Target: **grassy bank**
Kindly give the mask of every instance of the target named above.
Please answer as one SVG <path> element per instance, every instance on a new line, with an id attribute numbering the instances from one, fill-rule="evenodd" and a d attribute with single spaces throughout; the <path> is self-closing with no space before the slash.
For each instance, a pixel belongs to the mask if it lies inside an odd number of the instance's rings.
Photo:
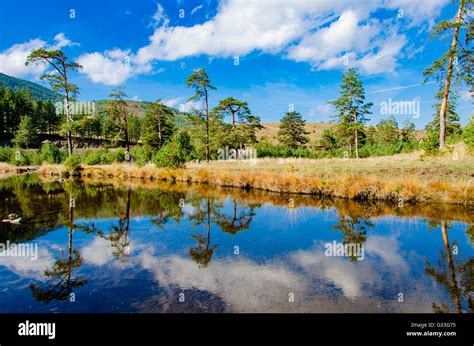
<path id="1" fill-rule="evenodd" d="M 422 159 L 419 152 L 392 156 L 356 160 L 352 159 L 259 159 L 253 163 L 249 161 L 215 161 L 208 163 L 188 163 L 186 169 L 160 169 L 150 164 L 140 167 L 126 163 L 105 165 L 83 166 L 80 172 L 81 177 L 94 178 L 117 178 L 123 180 L 134 179 L 176 181 L 252 189 L 291 194 L 310 194 L 322 197 L 328 196 L 359 200 L 383 200 L 399 204 L 419 202 L 432 202 L 474 205 L 474 157 L 466 152 L 462 146 L 457 148 L 455 153 L 448 153 L 443 156 L 426 158 Z M 62 175 L 65 169 L 63 165 L 42 165 L 37 168 L 38 173 L 44 175 Z M 3 163 L 0 169 L 4 174 L 10 170 L 15 173 L 18 168 Z"/>

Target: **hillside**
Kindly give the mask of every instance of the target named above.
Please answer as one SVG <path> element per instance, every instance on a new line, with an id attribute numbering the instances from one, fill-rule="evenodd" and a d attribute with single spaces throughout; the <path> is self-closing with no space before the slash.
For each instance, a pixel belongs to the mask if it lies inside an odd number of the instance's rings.
<path id="1" fill-rule="evenodd" d="M 277 135 L 279 128 L 279 122 L 273 122 L 269 123 L 262 123 L 264 129 L 258 132 L 257 136 L 258 140 L 262 140 L 266 139 L 269 142 L 273 144 L 278 144 Z M 324 130 L 335 126 L 333 124 L 325 122 L 306 122 L 306 129 L 309 133 L 310 143 L 314 143 L 314 141 L 320 138 Z"/>
<path id="2" fill-rule="evenodd" d="M 11 88 L 12 90 L 16 90 L 27 89 L 30 93 L 33 98 L 38 100 L 47 101 L 47 100 L 56 101 L 60 96 L 59 94 L 55 93 L 51 90 L 38 84 L 25 80 L 6 75 L 7 74 L 0 73 L 0 84 L 6 88 Z"/>
<path id="3" fill-rule="evenodd" d="M 258 140 L 266 140 L 272 144 L 278 144 L 277 135 L 279 128 L 279 122 L 273 122 L 269 123 L 262 123 L 264 129 L 258 132 L 257 135 Z M 326 122 L 306 122 L 306 131 L 310 132 L 308 136 L 311 144 L 320 138 L 324 130 L 330 128 L 335 127 L 335 124 L 330 123 Z M 425 134 L 425 130 L 417 130 L 414 133 L 416 139 L 424 138 Z"/>

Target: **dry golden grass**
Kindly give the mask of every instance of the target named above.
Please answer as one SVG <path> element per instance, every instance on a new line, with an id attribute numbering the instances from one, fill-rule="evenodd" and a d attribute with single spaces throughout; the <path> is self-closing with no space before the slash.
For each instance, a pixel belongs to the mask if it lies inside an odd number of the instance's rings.
<path id="1" fill-rule="evenodd" d="M 215 161 L 208 163 L 189 163 L 186 169 L 159 169 L 150 164 L 142 167 L 126 164 L 84 166 L 80 174 L 85 177 L 104 178 L 118 177 L 123 180 L 134 179 L 188 182 L 262 190 L 281 193 L 304 194 L 314 194 L 320 196 L 332 196 L 358 200 L 385 200 L 393 202 L 436 202 L 462 204 L 474 204 L 474 156 L 467 153 L 461 144 L 453 148 L 457 155 L 450 151 L 443 156 L 421 159 L 420 152 L 393 156 L 363 159 L 323 159 L 319 160 L 305 159 L 258 159 L 255 165 L 247 161 Z M 37 170 L 40 175 L 59 175 L 64 168 L 60 165 L 43 165 Z"/>

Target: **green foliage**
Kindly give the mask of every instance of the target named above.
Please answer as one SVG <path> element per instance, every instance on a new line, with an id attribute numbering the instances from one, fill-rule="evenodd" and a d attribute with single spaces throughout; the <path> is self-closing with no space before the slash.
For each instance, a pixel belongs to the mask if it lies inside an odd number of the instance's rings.
<path id="1" fill-rule="evenodd" d="M 32 97 L 38 100 L 47 101 L 55 101 L 61 98 L 61 95 L 57 94 L 46 88 L 38 84 L 21 79 L 6 75 L 7 74 L 0 73 L 0 84 L 7 88 L 11 89 L 12 91 L 27 90 Z"/>
<path id="2" fill-rule="evenodd" d="M 75 174 L 80 171 L 81 167 L 81 158 L 78 154 L 74 154 L 69 156 L 65 159 L 64 164 L 66 171 L 70 173 L 71 174 Z"/>
<path id="3" fill-rule="evenodd" d="M 55 144 L 51 143 L 47 143 L 43 144 L 40 150 L 39 155 L 41 162 L 46 162 L 52 164 L 58 164 L 62 162 L 63 156 L 61 152 L 57 146 Z"/>
<path id="4" fill-rule="evenodd" d="M 470 151 L 474 152 L 474 115 L 472 115 L 469 122 L 464 128 L 462 134 L 462 138 L 464 142 Z"/>
<path id="5" fill-rule="evenodd" d="M 173 121 L 173 113 L 171 108 L 167 107 L 161 103 L 161 99 L 157 101 L 149 106 L 145 115 L 143 122 L 141 134 L 141 140 L 146 150 L 152 152 L 161 148 L 171 137 L 175 129 Z"/>
<path id="6" fill-rule="evenodd" d="M 0 162 L 10 162 L 12 158 L 13 154 L 13 149 L 10 147 L 0 147 Z"/>
<path id="7" fill-rule="evenodd" d="M 27 151 L 22 149 L 18 147 L 12 149 L 11 154 L 10 160 L 10 164 L 17 166 L 23 166 L 30 165 L 31 163 L 31 158 Z"/>
<path id="8" fill-rule="evenodd" d="M 114 143 L 118 143 L 119 141 L 123 141 L 127 150 L 129 147 L 129 122 L 130 114 L 127 108 L 127 103 L 126 99 L 127 95 L 124 87 L 118 87 L 113 89 L 109 96 L 113 99 L 109 103 L 109 105 L 106 110 L 106 112 L 114 126 L 116 130 L 114 135 L 112 139 Z"/>
<path id="9" fill-rule="evenodd" d="M 37 142 L 38 138 L 37 134 L 36 129 L 32 120 L 30 116 L 22 116 L 20 122 L 18 129 L 15 133 L 15 138 L 14 136 L 13 142 L 18 145 L 24 145 L 28 148 L 28 145 L 33 145 Z"/>
<path id="10" fill-rule="evenodd" d="M 88 165 L 109 164 L 113 162 L 114 160 L 114 156 L 110 151 L 106 150 L 89 150 L 78 156 L 83 157 L 80 161 Z"/>
<path id="11" fill-rule="evenodd" d="M 132 148 L 130 152 L 133 162 L 139 166 L 142 166 L 147 164 L 150 160 L 150 155 L 148 151 L 142 146 L 137 145 Z"/>
<path id="12" fill-rule="evenodd" d="M 434 154 L 438 152 L 439 152 L 439 142 L 440 144 L 439 132 L 434 129 L 430 128 L 431 129 L 428 129 L 425 136 L 422 140 L 421 147 L 428 154 Z"/>
<path id="13" fill-rule="evenodd" d="M 300 146 L 305 144 L 309 142 L 307 135 L 310 133 L 305 130 L 305 125 L 306 121 L 302 119 L 301 113 L 294 112 L 287 112 L 282 118 L 279 126 L 279 130 L 277 135 L 280 142 L 290 148 L 295 149 Z"/>
<path id="14" fill-rule="evenodd" d="M 336 108 L 337 114 L 333 117 L 338 126 L 338 134 L 345 143 L 351 148 L 354 143 L 356 147 L 356 155 L 358 148 L 358 143 L 360 138 L 363 134 L 364 129 L 363 125 L 368 121 L 367 115 L 371 114 L 370 108 L 374 105 L 370 102 L 365 102 L 365 91 L 362 83 L 359 79 L 360 76 L 354 68 L 350 68 L 343 74 L 343 81 L 340 87 L 340 97 L 336 100 L 328 102 Z"/>
<path id="15" fill-rule="evenodd" d="M 114 163 L 115 162 L 116 162 L 120 163 L 126 161 L 126 152 L 124 148 L 119 148 L 112 153 Z"/>
<path id="16" fill-rule="evenodd" d="M 153 159 L 153 163 L 158 167 L 173 168 L 182 167 L 187 161 L 192 150 L 191 140 L 188 134 L 184 132 L 179 132 L 174 135 L 171 141 L 166 144 L 163 148 L 154 155 Z"/>

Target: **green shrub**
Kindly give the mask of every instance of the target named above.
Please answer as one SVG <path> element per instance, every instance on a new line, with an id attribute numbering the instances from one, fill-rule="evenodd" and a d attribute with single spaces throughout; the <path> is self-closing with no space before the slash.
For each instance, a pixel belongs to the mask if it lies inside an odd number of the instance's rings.
<path id="1" fill-rule="evenodd" d="M 92 150 L 88 150 L 82 153 L 81 158 L 81 162 L 87 165 L 109 164 L 113 162 L 114 161 L 114 157 L 113 153 L 112 153 L 107 150 L 103 150 L 96 149 Z"/>
<path id="2" fill-rule="evenodd" d="M 23 166 L 30 165 L 30 155 L 28 155 L 27 151 L 21 149 L 17 147 L 12 149 L 10 160 L 10 164 L 17 166 Z"/>
<path id="3" fill-rule="evenodd" d="M 52 164 L 57 164 L 61 163 L 62 159 L 62 154 L 58 147 L 55 144 L 51 143 L 45 143 L 47 144 L 43 144 L 40 150 L 39 155 L 40 163 L 45 162 Z"/>
<path id="4" fill-rule="evenodd" d="M 176 168 L 184 166 L 188 159 L 192 149 L 191 141 L 189 135 L 185 132 L 181 132 L 173 135 L 172 139 L 168 142 L 155 154 L 153 158 L 153 162 L 157 167 L 172 168 Z"/>
<path id="5" fill-rule="evenodd" d="M 116 162 L 120 163 L 125 161 L 126 157 L 125 158 L 126 153 L 124 148 L 120 148 L 116 150 L 115 150 L 112 155 L 113 155 L 113 161 Z"/>
<path id="6" fill-rule="evenodd" d="M 148 152 L 147 152 L 143 146 L 136 146 L 132 148 L 130 153 L 132 158 L 133 162 L 139 166 L 141 166 L 145 165 L 150 161 L 150 157 Z"/>
<path id="7" fill-rule="evenodd" d="M 469 123 L 464 127 L 462 134 L 462 138 L 464 142 L 470 151 L 474 152 L 474 116 L 471 116 Z"/>
<path id="8" fill-rule="evenodd" d="M 80 171 L 81 165 L 81 159 L 79 155 L 77 154 L 73 154 L 65 159 L 64 164 L 65 167 L 67 172 L 71 174 L 75 174 Z"/>
<path id="9" fill-rule="evenodd" d="M 10 162 L 12 157 L 13 151 L 14 150 L 10 147 L 0 147 L 0 162 Z"/>
<path id="10" fill-rule="evenodd" d="M 428 130 L 426 135 L 423 139 L 423 140 L 421 144 L 421 148 L 428 154 L 434 154 L 439 152 L 439 132 L 432 130 Z"/>

